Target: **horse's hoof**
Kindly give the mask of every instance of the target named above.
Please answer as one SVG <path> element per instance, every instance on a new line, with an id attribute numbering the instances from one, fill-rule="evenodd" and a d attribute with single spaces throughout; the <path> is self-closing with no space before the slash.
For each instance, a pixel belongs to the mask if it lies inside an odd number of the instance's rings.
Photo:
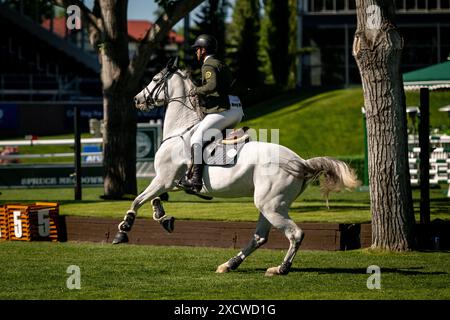
<path id="1" fill-rule="evenodd" d="M 172 233 L 174 230 L 174 226 L 175 218 L 170 216 L 170 217 L 165 216 L 161 218 L 160 223 L 167 232 Z"/>
<path id="2" fill-rule="evenodd" d="M 125 243 L 129 242 L 129 240 L 128 236 L 126 232 L 119 231 L 116 235 L 112 243 L 112 244 L 116 244 Z"/>
<path id="3" fill-rule="evenodd" d="M 279 266 L 275 267 L 272 267 L 267 269 L 265 275 L 265 276 L 272 277 L 270 276 L 280 275 L 279 268 Z"/>
<path id="4" fill-rule="evenodd" d="M 226 273 L 230 271 L 230 269 L 227 263 L 226 263 L 219 265 L 216 271 L 216 273 Z"/>

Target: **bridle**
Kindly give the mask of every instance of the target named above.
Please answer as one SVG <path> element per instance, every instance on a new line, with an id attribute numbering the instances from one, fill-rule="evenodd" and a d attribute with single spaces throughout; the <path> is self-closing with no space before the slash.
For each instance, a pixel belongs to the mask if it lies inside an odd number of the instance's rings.
<path id="1" fill-rule="evenodd" d="M 168 87 L 167 82 L 171 74 L 166 68 L 163 72 L 162 77 L 158 79 L 156 84 L 152 90 L 150 91 L 147 85 L 144 89 L 144 96 L 146 104 L 155 107 L 158 100 L 156 100 L 152 97 L 156 96 L 156 97 L 160 95 L 161 90 L 164 90 L 164 105 L 167 105 L 169 103 L 168 94 Z M 152 79 L 152 82 L 156 80 Z M 147 95 L 145 94 L 147 91 Z"/>
<path id="2" fill-rule="evenodd" d="M 188 77 L 181 74 L 176 70 L 172 71 L 166 68 L 162 71 L 162 75 L 160 79 L 156 80 L 157 82 L 151 91 L 149 90 L 147 85 L 144 89 L 144 96 L 146 104 L 154 108 L 156 106 L 156 102 L 161 100 L 155 100 L 154 97 L 158 97 L 162 90 L 164 90 L 164 95 L 163 106 L 167 106 L 170 102 L 177 101 L 184 105 L 186 107 L 190 109 L 195 111 L 194 108 L 188 106 L 182 99 L 188 97 L 192 105 L 194 105 L 191 100 L 191 95 L 186 95 L 177 97 L 169 98 L 168 87 L 168 81 L 173 74 L 178 74 L 181 78 L 185 79 Z M 152 81 L 156 81 L 153 78 Z"/>

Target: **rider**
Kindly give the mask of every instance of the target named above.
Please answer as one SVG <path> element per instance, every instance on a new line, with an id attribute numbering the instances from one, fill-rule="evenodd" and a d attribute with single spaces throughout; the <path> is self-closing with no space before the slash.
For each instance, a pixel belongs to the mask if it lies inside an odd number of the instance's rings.
<path id="1" fill-rule="evenodd" d="M 203 157 L 202 158 L 203 136 L 208 129 L 217 129 L 221 131 L 228 128 L 232 128 L 241 121 L 243 114 L 241 108 L 230 108 L 229 95 L 232 81 L 230 70 L 225 64 L 216 58 L 215 54 L 217 50 L 217 41 L 212 35 L 203 34 L 197 37 L 193 46 L 197 59 L 202 65 L 202 86 L 192 88 L 190 95 L 197 95 L 202 103 L 202 110 L 205 116 L 192 136 L 190 141 L 192 166 L 186 173 L 186 177 L 180 182 L 185 189 L 197 192 L 201 191 L 202 185 Z"/>

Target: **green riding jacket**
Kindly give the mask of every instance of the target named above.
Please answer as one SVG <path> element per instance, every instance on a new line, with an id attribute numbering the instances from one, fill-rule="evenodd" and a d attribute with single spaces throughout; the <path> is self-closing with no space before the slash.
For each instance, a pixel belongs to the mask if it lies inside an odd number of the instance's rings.
<path id="1" fill-rule="evenodd" d="M 203 102 L 203 112 L 208 114 L 221 112 L 230 108 L 228 97 L 229 92 L 231 87 L 232 79 L 231 73 L 228 67 L 214 56 L 211 56 L 207 58 L 202 66 L 202 86 L 197 87 L 194 92 L 199 95 L 199 96 Z"/>

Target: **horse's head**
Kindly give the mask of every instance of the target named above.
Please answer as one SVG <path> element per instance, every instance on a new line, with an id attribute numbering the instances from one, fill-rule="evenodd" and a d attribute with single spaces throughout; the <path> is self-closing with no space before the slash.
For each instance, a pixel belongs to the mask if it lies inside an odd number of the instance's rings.
<path id="1" fill-rule="evenodd" d="M 170 60 L 165 68 L 153 77 L 152 81 L 142 90 L 134 97 L 134 101 L 136 108 L 141 110 L 146 111 L 150 110 L 156 107 L 161 107 L 167 105 L 169 99 L 168 94 L 168 87 L 167 83 L 172 74 L 178 70 L 178 57 L 174 60 Z"/>

